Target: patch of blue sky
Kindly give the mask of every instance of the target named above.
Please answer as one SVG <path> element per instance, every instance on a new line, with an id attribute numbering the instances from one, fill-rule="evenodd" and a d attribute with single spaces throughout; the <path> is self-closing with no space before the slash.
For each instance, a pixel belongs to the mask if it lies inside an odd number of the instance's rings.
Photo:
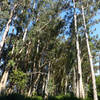
<path id="1" fill-rule="evenodd" d="M 8 31 L 9 36 L 11 34 L 16 34 L 17 32 L 14 26 L 10 26 L 9 33 Z"/>
<path id="2" fill-rule="evenodd" d="M 17 32 L 14 26 L 10 26 L 8 33 L 9 35 L 14 34 L 18 33 Z M 5 29 L 5 28 L 1 31 L 0 36 L 0 42 L 2 39 L 2 37 L 4 33 Z"/>
<path id="3" fill-rule="evenodd" d="M 100 38 L 100 22 L 98 22 L 98 23 L 90 27 L 90 30 L 93 31 L 94 34 L 91 34 L 91 36 L 99 35 L 98 36 L 99 40 Z M 95 22 L 95 20 L 99 20 L 100 18 L 100 11 L 99 9 L 96 15 L 93 19 Z M 95 31 L 94 32 L 94 30 L 95 30 Z"/>
<path id="4" fill-rule="evenodd" d="M 62 38 L 61 37 L 65 39 L 63 40 L 67 40 L 69 38 L 70 28 L 70 27 L 72 20 L 73 16 L 72 18 L 73 13 L 72 15 L 71 10 L 65 11 L 67 10 L 63 10 L 59 15 L 59 16 L 61 19 L 65 19 L 66 23 L 65 21 L 66 24 L 63 29 L 65 30 L 63 33 L 58 36 L 58 37 Z"/>

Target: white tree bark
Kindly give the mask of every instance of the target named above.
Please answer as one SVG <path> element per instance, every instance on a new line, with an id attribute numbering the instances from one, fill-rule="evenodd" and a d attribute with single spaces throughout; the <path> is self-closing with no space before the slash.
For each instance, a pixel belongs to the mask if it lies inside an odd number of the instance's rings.
<path id="1" fill-rule="evenodd" d="M 14 11 L 17 6 L 17 4 L 15 4 L 11 12 L 10 17 L 7 23 L 6 28 L 4 32 L 0 46 L 0 54 L 1 52 L 1 51 L 5 42 L 6 37 L 10 27 L 10 23 L 11 23 Z M 1 79 L 0 84 L 0 93 L 4 90 L 5 90 L 8 77 L 9 71 L 10 70 L 5 68 L 5 70 Z"/>
<path id="2" fill-rule="evenodd" d="M 15 4 L 11 12 L 10 17 L 8 21 L 3 35 L 2 40 L 0 44 L 0 54 L 1 52 L 1 51 L 4 45 L 6 37 L 10 27 L 10 23 L 11 23 L 14 11 L 17 6 L 17 4 Z"/>
<path id="3" fill-rule="evenodd" d="M 5 90 L 8 77 L 10 68 L 5 68 L 5 70 L 2 76 L 0 83 L 0 95 L 2 91 Z M 12 55 L 14 50 L 14 45 L 12 49 Z"/>
<path id="4" fill-rule="evenodd" d="M 5 70 L 5 72 L 4 72 L 0 82 L 0 95 L 2 91 L 5 90 L 8 77 L 9 70 Z"/>
<path id="5" fill-rule="evenodd" d="M 78 76 L 78 72 L 77 70 L 76 77 L 76 97 L 79 98 L 79 81 Z M 77 67 L 77 69 L 78 69 L 78 68 Z"/>
<path id="6" fill-rule="evenodd" d="M 85 16 L 84 12 L 84 8 L 82 4 L 82 13 L 84 25 L 85 32 L 84 32 L 86 40 L 87 47 L 88 51 L 88 53 L 90 64 L 91 72 L 92 78 L 93 90 L 94 100 L 98 100 L 97 92 L 96 85 L 95 76 L 94 69 L 92 56 L 89 43 L 87 30 L 86 25 Z"/>
<path id="7" fill-rule="evenodd" d="M 25 41 L 28 29 L 26 27 L 23 38 L 23 43 Z"/>
<path id="8" fill-rule="evenodd" d="M 77 85 L 76 81 L 77 83 L 76 78 L 76 71 L 74 67 L 73 72 L 73 91 L 75 96 L 77 96 L 77 91 L 76 93 L 77 89 Z"/>
<path id="9" fill-rule="evenodd" d="M 79 80 L 79 97 L 81 98 L 85 98 L 84 90 L 83 85 L 82 78 L 82 74 L 81 61 L 80 54 L 79 41 L 78 36 L 79 38 L 77 28 L 77 16 L 75 10 L 76 6 L 75 8 L 75 1 L 73 0 L 74 6 L 74 22 L 75 26 L 76 40 L 76 44 L 77 54 L 78 68 L 78 72 L 79 76 L 78 74 L 79 78 L 78 76 Z"/>
<path id="10" fill-rule="evenodd" d="M 51 65 L 49 61 L 48 68 L 48 72 L 46 82 L 45 91 L 46 97 L 47 97 L 49 93 L 48 92 L 48 83 L 50 79 L 50 67 Z"/>

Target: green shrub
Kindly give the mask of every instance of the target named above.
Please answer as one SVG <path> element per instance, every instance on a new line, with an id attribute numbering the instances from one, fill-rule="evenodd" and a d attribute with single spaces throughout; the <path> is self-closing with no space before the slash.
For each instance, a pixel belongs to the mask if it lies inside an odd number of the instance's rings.
<path id="1" fill-rule="evenodd" d="M 42 100 L 44 99 L 40 96 L 37 96 L 33 97 L 33 100 Z"/>
<path id="2" fill-rule="evenodd" d="M 89 98 L 84 99 L 87 100 L 92 100 L 94 99 L 87 97 Z"/>
<path id="3" fill-rule="evenodd" d="M 66 94 L 68 95 L 64 95 L 54 96 L 50 96 L 49 95 L 48 100 L 80 100 L 75 97 L 73 96 L 75 95 Z"/>

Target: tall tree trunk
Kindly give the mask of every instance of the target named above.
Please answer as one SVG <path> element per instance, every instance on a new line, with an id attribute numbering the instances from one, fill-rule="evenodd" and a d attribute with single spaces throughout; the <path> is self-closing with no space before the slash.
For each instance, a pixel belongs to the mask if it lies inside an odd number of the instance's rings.
<path id="1" fill-rule="evenodd" d="M 96 86 L 95 75 L 93 66 L 93 62 L 92 55 L 90 49 L 89 40 L 88 39 L 88 35 L 87 31 L 85 17 L 83 4 L 82 7 L 82 13 L 84 25 L 85 32 L 84 32 L 86 40 L 86 41 L 88 52 L 89 59 L 90 63 L 91 73 L 92 77 L 93 91 L 94 100 L 98 100 L 97 91 Z"/>
<path id="2" fill-rule="evenodd" d="M 65 92 L 64 90 L 65 94 L 64 92 L 65 96 L 67 93 L 67 84 L 68 86 L 67 80 L 67 76 L 66 74 L 65 83 Z"/>
<path id="3" fill-rule="evenodd" d="M 48 92 L 48 83 L 50 79 L 50 63 L 49 61 L 48 72 L 46 81 L 45 92 L 45 93 L 47 97 L 49 93 Z"/>
<path id="4" fill-rule="evenodd" d="M 5 67 L 5 70 L 3 74 L 0 82 L 0 95 L 3 90 L 5 90 L 6 87 L 7 79 L 8 79 L 9 72 L 10 68 L 7 68 Z M 12 49 L 12 55 L 14 50 L 14 45 Z M 10 43 L 11 43 L 11 39 L 10 39 Z M 7 66 L 5 65 L 5 66 Z M 10 45 L 10 44 L 9 45 Z M 8 47 L 9 48 L 9 47 Z"/>
<path id="5" fill-rule="evenodd" d="M 83 85 L 82 78 L 82 74 L 81 61 L 80 54 L 79 41 L 78 36 L 79 38 L 77 28 L 77 17 L 75 9 L 76 8 L 75 5 L 75 1 L 73 0 L 74 6 L 74 21 L 75 27 L 76 39 L 76 43 L 77 55 L 78 67 L 79 81 L 79 97 L 81 98 L 85 98 L 84 90 Z"/>
<path id="6" fill-rule="evenodd" d="M 73 91 L 75 96 L 77 96 L 76 93 L 77 86 L 76 88 L 77 84 L 76 81 L 77 83 L 76 78 L 76 71 L 74 67 L 73 72 Z"/>
<path id="7" fill-rule="evenodd" d="M 36 92 L 36 89 L 37 89 L 37 85 L 41 75 L 39 72 L 36 80 L 35 80 L 35 82 L 34 82 L 33 92 Z M 40 72 L 40 71 L 39 71 Z"/>
<path id="8" fill-rule="evenodd" d="M 77 67 L 76 79 L 76 97 L 79 98 L 79 82 L 78 73 L 78 69 Z"/>
<path id="9" fill-rule="evenodd" d="M 10 17 L 8 21 L 3 35 L 2 40 L 0 44 L 0 54 L 1 52 L 1 51 L 4 45 L 6 37 L 10 27 L 10 23 L 11 23 L 14 12 L 14 11 L 17 6 L 17 4 L 15 4 L 11 12 Z"/>
<path id="10" fill-rule="evenodd" d="M 8 77 L 9 70 L 7 68 L 4 72 L 0 82 L 0 95 L 2 91 L 5 90 Z"/>
<path id="11" fill-rule="evenodd" d="M 31 96 L 32 87 L 32 83 L 33 79 L 32 81 L 33 75 L 31 73 L 30 80 L 29 88 L 27 96 Z"/>

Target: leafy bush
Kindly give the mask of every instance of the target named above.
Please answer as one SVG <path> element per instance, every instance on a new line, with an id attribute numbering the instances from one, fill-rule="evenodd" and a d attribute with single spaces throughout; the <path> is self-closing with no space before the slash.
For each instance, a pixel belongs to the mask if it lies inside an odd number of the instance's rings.
<path id="1" fill-rule="evenodd" d="M 37 96 L 33 97 L 33 100 L 42 100 L 44 99 L 40 96 Z"/>
<path id="2" fill-rule="evenodd" d="M 52 96 L 50 96 L 49 95 L 48 100 L 80 100 L 78 99 L 72 95 L 66 94 L 68 95 L 64 95 L 54 96 L 56 97 Z"/>
<path id="3" fill-rule="evenodd" d="M 25 89 L 27 82 L 28 79 L 26 74 L 22 71 L 19 69 L 15 70 L 14 69 L 10 76 L 10 82 L 12 82 L 15 86 L 16 84 L 17 89 L 22 89 L 20 90 Z"/>

